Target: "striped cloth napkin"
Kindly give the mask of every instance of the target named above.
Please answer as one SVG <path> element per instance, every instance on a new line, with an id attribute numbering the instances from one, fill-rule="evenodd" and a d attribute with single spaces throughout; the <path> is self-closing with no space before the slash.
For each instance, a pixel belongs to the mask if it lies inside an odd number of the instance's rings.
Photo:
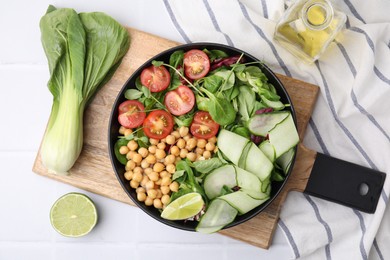
<path id="1" fill-rule="evenodd" d="M 199 0 L 195 1 L 164 0 L 164 4 L 173 24 L 185 42 L 218 42 L 239 48 L 263 60 L 276 72 L 318 85 L 321 91 L 304 139 L 304 144 L 311 149 L 351 162 L 385 172 L 390 174 L 390 20 L 389 16 L 390 0 L 340 0 L 335 3 L 336 7 L 347 14 L 348 20 L 342 38 L 331 44 L 323 57 L 312 65 L 301 63 L 287 51 L 274 42 L 273 35 L 276 23 L 291 2 L 279 0 Z M 284 232 L 292 250 L 292 258 L 307 259 L 390 259 L 390 209 L 386 206 L 390 192 L 390 178 L 387 179 L 375 214 L 368 214 L 300 193 L 291 192 L 282 209 L 279 226 Z"/>

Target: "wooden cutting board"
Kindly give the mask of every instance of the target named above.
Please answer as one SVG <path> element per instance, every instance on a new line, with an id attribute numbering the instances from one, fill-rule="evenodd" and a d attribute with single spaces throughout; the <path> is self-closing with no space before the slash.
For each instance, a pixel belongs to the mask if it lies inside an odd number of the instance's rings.
<path id="1" fill-rule="evenodd" d="M 32 170 L 36 173 L 70 185 L 135 206 L 131 200 L 124 191 L 119 183 L 111 166 L 108 151 L 108 125 L 111 108 L 118 93 L 126 81 L 136 69 L 153 56 L 169 48 L 179 45 L 179 43 L 158 37 L 144 32 L 129 28 L 131 39 L 131 46 L 122 63 L 111 80 L 99 91 L 92 102 L 86 110 L 84 121 L 84 145 L 80 156 L 72 169 L 69 176 L 61 176 L 50 174 L 42 164 L 39 150 Z M 220 231 L 220 234 L 263 248 L 269 248 L 278 220 L 281 207 L 288 192 L 293 189 L 303 191 L 308 177 L 307 169 L 311 167 L 312 158 L 316 154 L 300 146 L 293 171 L 281 194 L 261 214 L 242 224 L 229 229 Z M 299 134 L 302 140 L 308 122 L 310 118 L 319 90 L 317 86 L 278 74 L 279 78 L 287 89 L 296 110 Z"/>

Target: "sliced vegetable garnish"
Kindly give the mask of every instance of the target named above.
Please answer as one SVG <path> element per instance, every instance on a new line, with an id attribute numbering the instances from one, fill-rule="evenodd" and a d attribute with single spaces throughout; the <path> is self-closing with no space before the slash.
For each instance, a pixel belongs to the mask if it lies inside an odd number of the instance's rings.
<path id="1" fill-rule="evenodd" d="M 184 68 L 185 74 L 188 78 L 193 79 L 199 79 L 205 76 L 209 72 L 210 68 L 210 61 L 207 55 L 207 54 L 200 50 L 193 49 L 185 53 L 184 58 Z"/>
<path id="2" fill-rule="evenodd" d="M 219 129 L 219 125 L 213 120 L 208 112 L 204 111 L 198 111 L 195 115 L 192 123 L 190 129 L 191 132 L 195 137 L 203 139 L 208 139 L 216 135 Z"/>
<path id="3" fill-rule="evenodd" d="M 163 66 L 156 66 L 152 65 L 152 66 L 145 68 L 142 72 L 140 78 L 142 85 L 143 85 L 150 89 L 151 92 L 159 92 L 164 90 L 169 86 L 171 77 L 170 78 L 170 74 L 167 69 Z"/>
<path id="4" fill-rule="evenodd" d="M 149 137 L 149 138 L 160 139 L 164 138 L 169 134 L 172 132 L 174 124 L 173 120 L 172 115 L 167 112 L 163 110 L 155 110 L 150 113 L 146 118 L 143 123 L 143 128 L 145 135 Z"/>
<path id="5" fill-rule="evenodd" d="M 136 100 L 127 100 L 120 104 L 118 109 L 119 113 L 118 120 L 121 125 L 127 128 L 135 128 L 143 124 L 143 122 L 146 116 L 145 109 L 142 103 Z"/>
<path id="6" fill-rule="evenodd" d="M 176 116 L 183 115 L 191 111 L 195 104 L 195 96 L 191 89 L 186 86 L 181 85 L 183 86 L 179 86 L 177 89 L 167 92 L 167 93 L 164 100 L 165 105 L 171 114 L 176 115 Z"/>

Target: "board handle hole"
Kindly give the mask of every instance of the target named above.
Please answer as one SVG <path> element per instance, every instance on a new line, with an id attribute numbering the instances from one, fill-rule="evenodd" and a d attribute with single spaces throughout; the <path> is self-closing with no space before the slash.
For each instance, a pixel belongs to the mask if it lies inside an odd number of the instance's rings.
<path id="1" fill-rule="evenodd" d="M 366 196 L 368 194 L 369 190 L 369 185 L 366 183 L 361 183 L 359 186 L 359 194 L 362 196 Z"/>

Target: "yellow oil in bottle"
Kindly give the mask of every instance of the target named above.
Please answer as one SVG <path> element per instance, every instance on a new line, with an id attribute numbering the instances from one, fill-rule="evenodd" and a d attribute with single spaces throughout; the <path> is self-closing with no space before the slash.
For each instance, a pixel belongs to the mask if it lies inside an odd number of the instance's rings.
<path id="1" fill-rule="evenodd" d="M 318 59 L 325 50 L 331 41 L 333 41 L 338 32 L 341 30 L 346 20 L 345 14 L 334 10 L 331 4 L 328 0 L 306 0 L 304 1 L 298 1 L 289 8 L 277 25 L 275 30 L 274 39 L 298 57 L 310 63 Z"/>

